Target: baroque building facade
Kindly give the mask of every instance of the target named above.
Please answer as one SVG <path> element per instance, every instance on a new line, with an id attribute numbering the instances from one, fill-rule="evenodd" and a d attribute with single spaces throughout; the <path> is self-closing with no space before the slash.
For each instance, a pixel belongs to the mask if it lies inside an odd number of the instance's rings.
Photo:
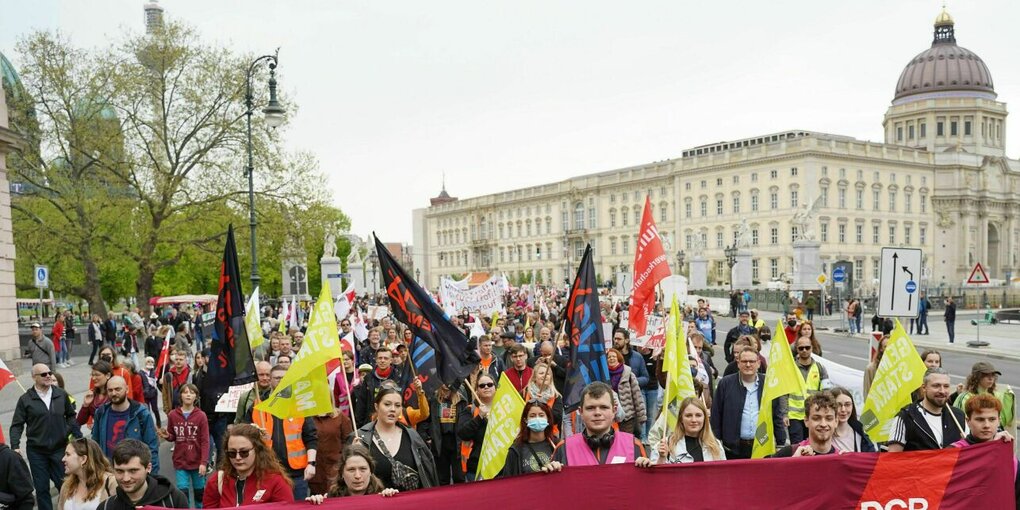
<path id="1" fill-rule="evenodd" d="M 815 205 L 813 236 L 820 244 L 823 269 L 838 261 L 852 261 L 856 291 L 870 294 L 878 284 L 881 246 L 922 248 L 927 286 L 959 286 L 979 261 L 994 280 L 1014 276 L 1020 254 L 1020 161 L 1005 157 L 1006 104 L 997 99 L 988 67 L 976 54 L 956 44 L 953 19 L 944 10 L 936 19 L 932 46 L 911 59 L 902 72 L 884 120 L 884 142 L 870 142 L 834 134 L 795 130 L 699 146 L 682 151 L 678 158 L 567 179 L 563 181 L 466 199 L 451 198 L 444 189 L 427 208 L 413 210 L 414 264 L 422 269 L 424 283 L 434 287 L 442 276 L 478 271 L 502 271 L 513 281 L 560 283 L 573 275 L 586 242 L 593 246 L 596 271 L 603 280 L 630 270 L 645 197 L 649 198 L 673 268 L 682 249 L 688 263 L 696 249 L 709 261 L 709 285 L 724 285 L 730 280 L 723 249 L 734 243 L 743 222 L 749 226 L 753 281 L 786 280 L 793 272 L 792 242 L 803 234 L 793 220 L 797 211 Z"/>

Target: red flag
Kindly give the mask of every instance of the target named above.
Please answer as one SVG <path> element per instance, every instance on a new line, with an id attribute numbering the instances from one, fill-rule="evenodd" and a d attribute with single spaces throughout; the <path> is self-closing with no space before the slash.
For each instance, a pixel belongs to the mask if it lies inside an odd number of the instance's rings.
<path id="1" fill-rule="evenodd" d="M 0 361 L 0 390 L 8 384 L 16 381 L 16 379 L 12 372 L 7 366 L 1 358 Z"/>
<path id="2" fill-rule="evenodd" d="M 155 366 L 155 372 L 157 380 L 161 381 L 165 375 L 165 371 L 168 365 L 170 352 L 171 340 L 173 337 L 173 330 L 171 327 L 165 336 L 162 348 Z"/>
<path id="3" fill-rule="evenodd" d="M 649 198 L 647 196 L 637 241 L 634 263 L 634 276 L 629 313 L 629 328 L 639 336 L 646 333 L 646 316 L 654 307 L 655 302 L 654 295 L 655 286 L 663 279 L 670 275 L 670 271 L 667 261 L 655 223 Z"/>

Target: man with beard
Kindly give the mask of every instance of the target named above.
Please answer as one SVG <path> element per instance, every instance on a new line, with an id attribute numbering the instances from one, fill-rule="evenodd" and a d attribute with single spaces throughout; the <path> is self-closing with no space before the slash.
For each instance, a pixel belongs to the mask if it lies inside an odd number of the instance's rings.
<path id="1" fill-rule="evenodd" d="M 922 387 L 923 398 L 920 402 L 912 403 L 902 408 L 893 419 L 887 451 L 894 452 L 939 449 L 949 446 L 963 437 L 963 423 L 967 420 L 963 411 L 946 404 L 951 390 L 949 374 L 942 368 L 931 368 L 925 374 Z"/>
<path id="2" fill-rule="evenodd" d="M 156 506 L 168 508 L 189 508 L 188 498 L 168 480 L 158 474 L 158 470 L 154 469 L 153 459 L 145 443 L 136 440 L 128 439 L 119 443 L 112 453 L 112 462 L 118 487 L 115 495 L 100 504 L 98 509 L 105 510 L 133 509 L 144 506 Z"/>
<path id="3" fill-rule="evenodd" d="M 127 398 L 127 383 L 120 375 L 109 378 L 106 387 L 108 400 L 96 409 L 92 434 L 92 439 L 97 442 L 105 455 L 110 459 L 116 446 L 125 439 L 134 439 L 142 441 L 150 450 L 153 471 L 159 472 L 159 453 L 157 437 L 153 420 L 146 406 Z"/>
<path id="4" fill-rule="evenodd" d="M 831 443 L 837 424 L 836 412 L 837 406 L 835 398 L 827 391 L 810 395 L 804 403 L 808 411 L 805 422 L 808 434 L 808 438 L 800 442 L 782 447 L 772 457 L 794 457 L 818 455 L 839 454 L 843 453 Z"/>

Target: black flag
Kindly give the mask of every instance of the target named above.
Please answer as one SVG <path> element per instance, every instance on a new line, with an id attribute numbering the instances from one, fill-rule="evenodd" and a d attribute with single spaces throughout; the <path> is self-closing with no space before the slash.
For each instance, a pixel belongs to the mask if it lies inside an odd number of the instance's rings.
<path id="1" fill-rule="evenodd" d="M 564 387 L 564 406 L 568 412 L 576 409 L 580 402 L 580 396 L 584 387 L 595 381 L 609 382 L 609 375 L 605 352 L 605 345 L 593 263 L 591 246 L 587 245 L 569 295 L 565 312 L 566 320 L 565 330 L 570 340 L 566 379 Z"/>
<path id="2" fill-rule="evenodd" d="M 441 382 L 452 388 L 454 384 L 467 378 L 476 368 L 479 360 L 477 354 L 469 348 L 468 339 L 462 331 L 452 324 L 444 312 L 413 279 L 408 276 L 376 236 L 375 242 L 386 293 L 389 299 L 390 308 L 396 319 L 409 327 L 415 337 L 432 349 L 438 377 Z M 415 345 L 415 351 L 409 353 L 414 361 L 428 361 L 425 349 Z M 425 386 L 429 388 L 428 373 L 418 373 Z"/>
<path id="3" fill-rule="evenodd" d="M 249 383 L 255 381 L 255 370 L 245 325 L 243 300 L 241 295 L 239 270 L 232 226 L 228 228 L 227 237 L 220 274 L 218 300 L 211 344 L 211 354 L 206 381 L 205 394 L 218 395 L 227 391 L 229 386 Z"/>

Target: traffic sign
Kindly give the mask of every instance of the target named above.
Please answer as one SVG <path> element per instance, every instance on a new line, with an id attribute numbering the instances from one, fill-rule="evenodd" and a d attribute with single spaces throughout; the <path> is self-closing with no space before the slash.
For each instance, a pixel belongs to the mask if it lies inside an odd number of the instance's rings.
<path id="1" fill-rule="evenodd" d="M 882 317 L 906 317 L 915 318 L 918 314 L 918 304 L 919 298 L 915 295 L 918 289 L 917 279 L 921 276 L 921 268 L 922 254 L 920 249 L 882 247 L 878 315 Z"/>
<path id="2" fill-rule="evenodd" d="M 825 273 L 820 273 L 822 274 L 819 274 L 816 280 L 819 285 L 823 286 L 827 283 L 828 279 L 828 278 Z"/>
<path id="3" fill-rule="evenodd" d="M 975 266 L 972 270 L 966 284 L 987 284 L 991 282 L 988 276 L 980 262 L 975 265 Z"/>
<path id="4" fill-rule="evenodd" d="M 833 271 L 832 280 L 837 283 L 841 283 L 845 281 L 847 275 L 845 270 L 843 266 L 837 266 Z"/>
<path id="5" fill-rule="evenodd" d="M 48 288 L 48 280 L 49 276 L 48 267 L 44 265 L 37 265 L 34 272 L 35 278 L 35 287 L 42 289 L 44 288 Z"/>

